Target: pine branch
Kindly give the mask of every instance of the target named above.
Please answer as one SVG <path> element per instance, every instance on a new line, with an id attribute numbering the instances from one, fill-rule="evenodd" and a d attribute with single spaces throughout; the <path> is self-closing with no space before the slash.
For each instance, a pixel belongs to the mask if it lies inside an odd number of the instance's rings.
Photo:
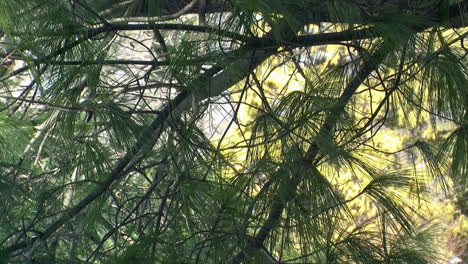
<path id="1" fill-rule="evenodd" d="M 259 38 L 246 36 L 228 31 L 203 26 L 175 24 L 109 24 L 98 28 L 72 33 L 72 35 L 83 36 L 71 43 L 42 58 L 33 60 L 34 64 L 24 66 L 0 77 L 0 82 L 11 78 L 29 70 L 31 67 L 42 64 L 65 65 L 125 64 L 125 61 L 95 61 L 91 60 L 87 61 L 54 61 L 54 58 L 76 47 L 86 41 L 102 34 L 118 31 L 145 30 L 153 29 L 164 30 L 181 30 L 206 33 L 213 33 L 222 36 L 230 37 L 245 42 L 244 48 L 257 49 L 270 49 L 284 47 L 288 50 L 299 47 L 307 47 L 319 45 L 334 44 L 338 42 L 365 39 L 373 37 L 377 37 L 375 30 L 371 28 L 360 30 L 350 30 L 341 32 L 325 33 L 292 37 L 286 41 L 279 41 L 270 37 Z M 161 66 L 165 66 L 168 62 L 136 61 L 127 61 L 127 64 Z"/>
<path id="2" fill-rule="evenodd" d="M 232 260 L 232 263 L 241 263 L 255 251 L 263 247 L 263 244 L 272 230 L 278 226 L 282 214 L 288 202 L 292 200 L 296 194 L 296 189 L 303 179 L 302 174 L 294 173 L 291 180 L 280 186 L 273 201 L 268 218 L 262 226 L 257 234 L 253 238 L 249 239 L 247 246 L 240 251 Z M 348 102 L 361 84 L 382 62 L 388 54 L 388 48 L 386 43 L 383 43 L 379 49 L 370 57 L 365 58 L 365 61 L 360 70 L 347 86 L 338 100 L 326 118 L 315 138 L 331 137 L 339 118 L 343 113 Z M 310 171 L 314 173 L 319 173 L 314 164 L 320 151 L 320 148 L 315 139 L 301 160 L 296 161 L 297 166 L 303 167 L 303 170 Z M 285 198 L 284 194 L 288 194 Z"/>
<path id="3" fill-rule="evenodd" d="M 52 224 L 41 234 L 26 241 L 19 242 L 4 249 L 4 252 L 11 253 L 30 246 L 39 241 L 43 241 L 49 237 L 63 225 L 71 220 L 96 199 L 110 189 L 113 184 L 125 175 L 147 150 L 151 149 L 172 118 L 178 117 L 181 113 L 190 109 L 192 105 L 192 97 L 195 97 L 198 102 L 211 96 L 215 96 L 221 93 L 245 77 L 253 69 L 275 52 L 275 50 L 265 50 L 257 52 L 249 48 L 241 48 L 239 52 L 241 54 L 239 59 L 234 61 L 225 70 L 221 67 L 213 67 L 193 82 L 190 86 L 195 88 L 198 94 L 192 94 L 185 90 L 180 93 L 160 112 L 158 116 L 140 136 L 135 144 L 116 165 L 104 182 L 97 187 L 75 206 L 62 215 L 57 221 Z M 196 87 L 201 87 L 197 91 Z"/>

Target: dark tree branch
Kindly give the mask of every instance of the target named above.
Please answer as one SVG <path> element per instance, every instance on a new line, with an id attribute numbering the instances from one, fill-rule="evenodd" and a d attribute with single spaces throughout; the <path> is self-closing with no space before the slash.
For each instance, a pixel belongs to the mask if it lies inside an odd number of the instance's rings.
<path id="1" fill-rule="evenodd" d="M 330 10 L 330 6 L 319 0 L 309 0 L 301 3 L 305 8 L 301 11 L 306 18 L 307 23 L 312 24 L 317 24 L 325 22 L 334 23 L 363 24 L 373 24 L 382 22 L 382 17 L 384 13 L 391 9 L 396 13 L 403 14 L 416 14 L 426 18 L 434 23 L 434 26 L 462 27 L 467 25 L 468 4 L 468 0 L 461 0 L 457 3 L 453 3 L 449 6 L 444 6 L 444 1 L 435 1 L 432 6 L 419 7 L 416 0 L 403 1 L 395 0 L 385 0 L 381 6 L 362 5 L 355 4 L 351 5 L 358 11 L 362 11 L 360 15 L 358 12 L 355 16 L 348 16 L 343 18 L 339 18 L 334 14 L 334 10 Z M 227 12 L 231 12 L 236 4 L 234 0 L 211 0 L 201 7 L 204 14 Z M 161 1 L 161 16 L 167 16 L 177 12 L 186 6 L 187 0 L 171 0 L 169 1 Z M 184 14 L 198 14 L 200 6 L 195 4 L 191 9 L 184 9 Z M 280 14 L 289 15 L 282 10 L 277 10 Z M 260 9 L 250 11 L 254 12 L 260 12 L 264 11 Z M 158 22 L 159 17 L 153 17 Z M 341 3 L 336 0 L 335 5 Z M 141 16 L 148 16 L 144 12 Z M 336 10 L 343 7 L 337 6 Z M 132 19 L 127 17 L 121 19 Z M 250 7 L 255 8 L 256 4 Z M 145 0 L 143 4 L 150 0 Z"/>

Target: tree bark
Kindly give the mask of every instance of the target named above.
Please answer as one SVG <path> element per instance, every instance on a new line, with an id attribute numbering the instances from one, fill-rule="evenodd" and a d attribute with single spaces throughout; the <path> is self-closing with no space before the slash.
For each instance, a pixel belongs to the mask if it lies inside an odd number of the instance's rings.
<path id="1" fill-rule="evenodd" d="M 378 23 L 383 21 L 383 16 L 392 12 L 396 14 L 408 14 L 421 16 L 431 21 L 436 25 L 440 26 L 461 27 L 467 26 L 468 0 L 461 0 L 448 6 L 444 0 L 433 1 L 425 6 L 418 6 L 417 0 L 395 0 L 365 1 L 361 0 L 348 2 L 346 6 L 340 6 L 348 1 L 339 2 L 335 0 L 333 8 L 334 10 L 330 11 L 330 6 L 325 3 L 325 1 L 309 0 L 300 2 L 304 8 L 296 11 L 301 12 L 308 24 L 318 24 L 323 22 L 338 23 L 361 24 L 371 24 Z M 206 2 L 203 6 L 203 13 L 207 14 L 211 13 L 230 12 L 237 5 L 241 6 L 240 1 L 232 0 L 212 0 Z M 176 13 L 189 4 L 191 0 L 166 0 L 160 2 L 160 16 L 167 16 Z M 133 13 L 134 16 L 148 16 L 148 11 L 143 7 L 147 7 L 150 0 L 137 0 L 130 4 L 140 6 L 139 13 Z M 336 17 L 335 11 L 340 13 L 340 9 L 352 9 L 354 15 L 343 17 Z M 199 14 L 199 5 L 195 5 L 184 13 L 189 14 Z M 248 11 L 261 13 L 260 5 L 256 5 L 252 5 L 253 9 Z M 287 15 L 288 9 L 277 9 L 280 14 Z M 376 2 L 369 6 L 368 2 Z M 256 6 L 260 9 L 255 10 Z"/>

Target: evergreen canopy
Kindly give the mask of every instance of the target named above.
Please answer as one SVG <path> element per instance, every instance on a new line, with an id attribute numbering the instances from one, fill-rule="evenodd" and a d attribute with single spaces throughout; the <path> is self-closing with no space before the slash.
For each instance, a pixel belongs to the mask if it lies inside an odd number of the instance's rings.
<path id="1" fill-rule="evenodd" d="M 422 220 L 422 204 L 434 188 L 456 193 L 462 213 L 466 214 L 468 147 L 467 22 L 468 0 L 322 0 L 101 0 L 1 0 L 0 9 L 0 263 L 440 263 L 439 253 L 432 243 L 436 232 Z M 401 149 L 389 151 L 373 141 L 387 128 L 414 129 L 423 125 L 450 128 L 428 139 L 417 133 L 403 140 Z M 375 211 L 357 214 L 351 205 L 362 197 Z M 290 78 L 280 86 L 269 76 L 281 68 Z M 349 185 L 358 190 L 348 196 Z"/>

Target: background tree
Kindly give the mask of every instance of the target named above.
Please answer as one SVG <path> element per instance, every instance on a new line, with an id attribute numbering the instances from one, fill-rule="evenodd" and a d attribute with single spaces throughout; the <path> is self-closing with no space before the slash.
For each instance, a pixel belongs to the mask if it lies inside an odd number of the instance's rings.
<path id="1" fill-rule="evenodd" d="M 466 1 L 431 0 L 405 1 L 325 1 L 303 0 L 277 1 L 142 1 L 68 1 L 0 1 L 0 29 L 2 40 L 0 140 L 0 191 L 2 195 L 0 237 L 0 260 L 27 263 L 220 263 L 438 263 L 442 260 L 431 243 L 434 233 L 429 224 L 418 226 L 430 185 L 435 182 L 446 191 L 456 191 L 461 212 L 466 215 L 467 119 Z M 407 139 L 400 149 L 391 152 L 375 143 L 379 134 L 397 121 L 415 124 L 427 116 L 431 126 L 449 128 L 429 142 L 417 137 Z M 278 68 L 286 69 L 297 86 L 276 87 L 269 77 Z M 350 206 L 361 197 L 376 209 L 361 219 Z M 339 59 L 331 63 L 328 47 L 335 47 Z M 357 186 L 355 193 L 346 193 L 345 179 Z"/>

